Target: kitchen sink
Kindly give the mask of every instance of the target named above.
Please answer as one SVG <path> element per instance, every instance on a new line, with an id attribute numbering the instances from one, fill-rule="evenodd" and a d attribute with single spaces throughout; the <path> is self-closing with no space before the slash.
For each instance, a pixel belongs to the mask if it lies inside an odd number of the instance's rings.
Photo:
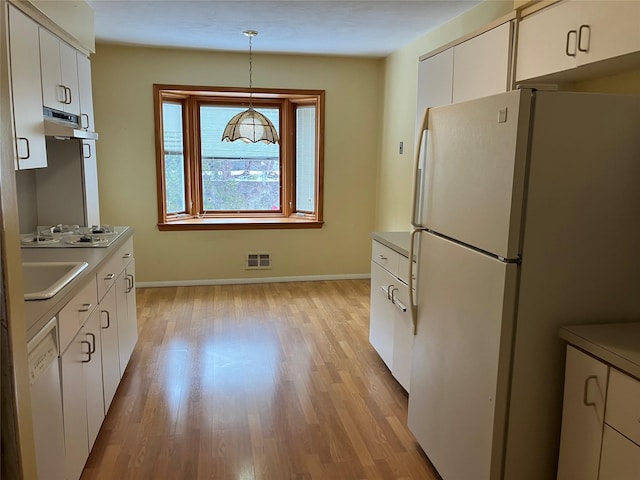
<path id="1" fill-rule="evenodd" d="M 75 278 L 89 265 L 85 262 L 22 262 L 23 272 L 24 300 L 44 300 L 52 298 L 54 296 Z"/>

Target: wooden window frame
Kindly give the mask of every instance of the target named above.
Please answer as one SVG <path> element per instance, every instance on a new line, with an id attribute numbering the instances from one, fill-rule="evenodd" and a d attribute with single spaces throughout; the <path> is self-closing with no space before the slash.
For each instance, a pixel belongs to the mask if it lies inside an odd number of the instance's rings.
<path id="1" fill-rule="evenodd" d="M 324 150 L 324 90 L 272 89 L 251 89 L 252 101 L 255 106 L 275 106 L 280 108 L 280 170 L 281 205 L 277 212 L 228 212 L 212 213 L 203 211 L 201 168 L 199 112 L 200 105 L 213 104 L 237 105 L 243 108 L 248 107 L 250 89 L 246 88 L 216 87 L 153 84 L 155 132 L 158 217 L 158 230 L 262 229 L 303 228 L 321 228 L 323 224 Z M 174 101 L 182 103 L 186 208 L 184 212 L 167 214 L 166 195 L 162 106 L 165 101 Z M 315 199 L 315 213 L 297 211 L 295 194 L 296 162 L 296 107 L 311 105 L 316 106 Z"/>

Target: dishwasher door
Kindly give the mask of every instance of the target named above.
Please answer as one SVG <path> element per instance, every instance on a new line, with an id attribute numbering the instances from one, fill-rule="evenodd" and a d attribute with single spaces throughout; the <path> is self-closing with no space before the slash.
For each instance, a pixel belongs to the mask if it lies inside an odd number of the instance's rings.
<path id="1" fill-rule="evenodd" d="M 58 353 L 57 328 L 57 318 L 54 317 L 28 344 L 29 375 L 31 391 L 31 402 L 38 477 L 49 480 L 65 480 L 65 457 L 62 402 Z"/>

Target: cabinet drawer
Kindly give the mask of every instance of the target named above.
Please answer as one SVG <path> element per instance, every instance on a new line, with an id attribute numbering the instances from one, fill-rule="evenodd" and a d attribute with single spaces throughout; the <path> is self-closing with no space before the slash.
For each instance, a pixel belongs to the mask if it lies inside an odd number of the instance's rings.
<path id="1" fill-rule="evenodd" d="M 119 274 L 126 268 L 133 258 L 133 238 L 129 238 L 103 265 L 98 268 L 97 275 L 98 300 L 101 300 L 114 283 Z"/>
<path id="2" fill-rule="evenodd" d="M 398 272 L 399 260 L 400 255 L 397 252 L 378 242 L 374 241 L 372 243 L 372 261 L 373 261 L 397 277 Z"/>
<path id="3" fill-rule="evenodd" d="M 640 447 L 610 427 L 605 425 L 603 433 L 603 440 L 602 451 L 599 474 L 598 480 L 638 480 L 640 477 Z"/>
<path id="4" fill-rule="evenodd" d="M 66 348 L 86 321 L 97 305 L 97 295 L 96 282 L 90 279 L 82 289 L 60 312 L 58 316 L 59 328 L 59 346 L 60 352 L 64 352 Z"/>
<path id="5" fill-rule="evenodd" d="M 610 373 L 605 420 L 605 422 L 636 443 L 640 445 L 640 381 L 637 380 L 612 368 Z"/>
<path id="6" fill-rule="evenodd" d="M 406 284 L 409 284 L 409 259 L 403 255 L 399 255 L 398 260 L 398 273 L 397 277 Z M 416 262 L 412 262 L 414 263 L 413 268 L 413 280 L 415 281 L 416 278 L 417 268 Z"/>

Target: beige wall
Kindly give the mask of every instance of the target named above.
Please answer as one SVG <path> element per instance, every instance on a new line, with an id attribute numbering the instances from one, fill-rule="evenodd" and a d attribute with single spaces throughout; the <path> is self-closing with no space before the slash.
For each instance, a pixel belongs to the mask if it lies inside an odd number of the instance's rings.
<path id="1" fill-rule="evenodd" d="M 324 224 L 323 229 L 160 232 L 157 228 L 156 177 L 152 83 L 165 83 L 228 86 L 246 86 L 248 82 L 247 54 L 128 47 L 98 44 L 96 55 L 92 56 L 94 103 L 97 130 L 100 136 L 97 148 L 102 223 L 131 225 L 136 228 L 135 243 L 137 277 L 140 282 L 169 282 L 267 277 L 340 276 L 366 275 L 370 268 L 370 233 L 373 229 L 377 165 L 379 160 L 383 61 L 372 59 L 254 54 L 253 84 L 262 87 L 325 89 L 326 93 Z M 271 252 L 273 265 L 271 270 L 244 270 L 244 260 L 247 252 Z"/>
<path id="2" fill-rule="evenodd" d="M 588 80 L 576 83 L 574 86 L 575 91 L 612 93 L 621 94 L 640 94 L 640 69 L 636 70 Z"/>
<path id="3" fill-rule="evenodd" d="M 490 1 L 484 2 L 468 12 L 437 28 L 386 58 L 382 148 L 379 175 L 375 229 L 382 231 L 407 231 L 410 227 L 410 209 L 415 127 L 416 117 L 418 60 L 420 56 L 469 33 L 512 11 L 513 1 Z M 404 153 L 400 156 L 398 147 L 401 140 L 404 144 Z"/>

